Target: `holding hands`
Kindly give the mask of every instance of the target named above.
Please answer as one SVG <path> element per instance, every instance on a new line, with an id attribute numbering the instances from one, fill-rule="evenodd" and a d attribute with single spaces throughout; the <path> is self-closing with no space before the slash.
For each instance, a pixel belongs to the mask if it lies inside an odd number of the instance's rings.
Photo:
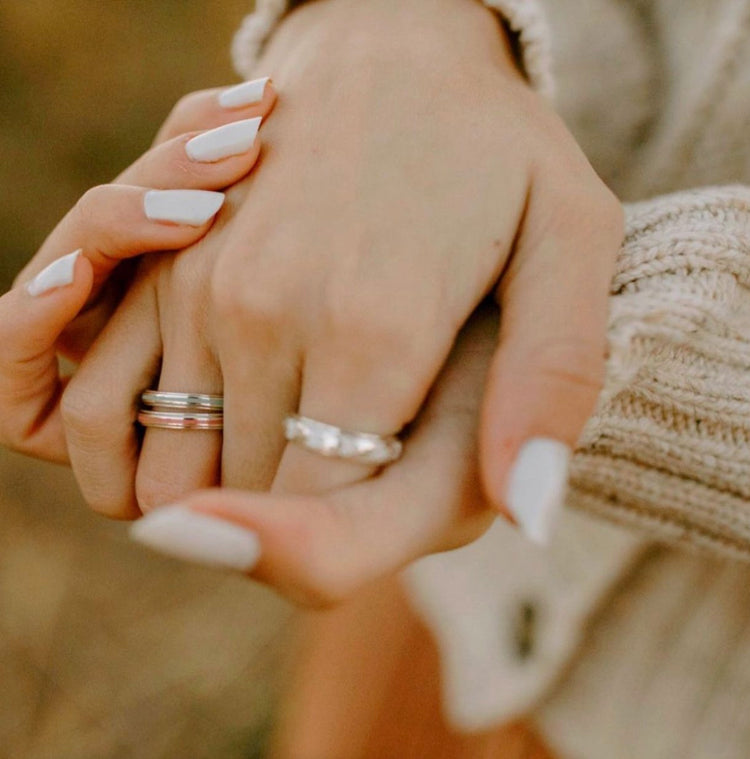
<path id="1" fill-rule="evenodd" d="M 154 147 L 110 184 L 89 189 L 55 229 L 16 280 L 14 288 L 0 299 L 0 436 L 1 443 L 32 456 L 63 463 L 69 462 L 60 402 L 68 380 L 59 375 L 58 353 L 76 362 L 84 356 L 115 309 L 121 292 L 131 276 L 121 263 L 147 252 L 177 250 L 190 245 L 205 235 L 224 201 L 223 193 L 215 191 L 237 182 L 253 168 L 260 152 L 256 136 L 261 119 L 275 103 L 275 91 L 264 83 L 257 102 L 241 111 L 220 110 L 216 92 L 197 93 L 193 99 L 203 107 L 194 109 L 195 119 L 190 121 L 173 112 L 170 120 L 183 126 L 184 132 Z M 221 161 L 205 153 L 223 140 L 231 152 Z"/>
<path id="2" fill-rule="evenodd" d="M 411 3 L 329 1 L 304 7 L 286 20 L 261 62 L 285 95 L 264 131 L 263 167 L 243 180 L 258 155 L 257 145 L 213 163 L 185 159 L 186 131 L 226 123 L 231 115 L 211 93 L 184 100 L 162 130 L 163 143 L 125 173 L 125 183 L 150 187 L 231 188 L 217 224 L 188 227 L 149 221 L 142 210 L 147 191 L 118 187 L 131 216 L 113 208 L 63 221 L 24 275 L 24 280 L 70 249 L 83 248 L 69 285 L 35 300 L 19 287 L 0 301 L 4 346 L 0 397 L 5 405 L 3 439 L 28 452 L 64 461 L 66 448 L 86 499 L 98 511 L 122 518 L 178 501 L 143 518 L 134 531 L 137 538 L 175 554 L 241 568 L 302 602 L 328 603 L 422 555 L 463 545 L 483 533 L 498 509 L 510 514 L 534 540 L 546 539 L 563 495 L 568 457 L 597 399 L 604 371 L 608 288 L 622 232 L 621 208 L 593 171 L 557 116 L 524 82 L 494 16 L 478 4 L 436 0 Z M 283 419 L 294 412 L 349 430 L 390 436 L 406 427 L 403 458 L 385 469 L 321 456 L 285 439 Z M 152 384 L 162 390 L 224 395 L 224 434 L 148 428 L 142 441 L 134 422 L 141 393 Z M 62 419 L 54 354 L 60 333 L 118 261 L 142 251 L 187 249 L 144 259 L 111 320 L 104 288 L 89 309 L 99 320 L 66 334 L 84 335 L 71 352 L 80 356 L 104 327 L 64 393 Z M 19 307 L 44 309 L 47 317 L 6 320 Z M 274 96 L 269 85 L 255 115 L 269 111 Z M 208 161 L 216 161 L 215 138 L 202 137 Z M 188 493 L 222 483 L 233 490 Z"/>

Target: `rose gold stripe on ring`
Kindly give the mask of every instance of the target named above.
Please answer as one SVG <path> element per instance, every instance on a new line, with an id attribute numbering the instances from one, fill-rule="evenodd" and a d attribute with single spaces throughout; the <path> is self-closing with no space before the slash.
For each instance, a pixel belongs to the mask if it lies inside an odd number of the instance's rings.
<path id="1" fill-rule="evenodd" d="M 164 429 L 189 430 L 223 430 L 223 414 L 211 413 L 157 411 L 141 409 L 137 416 L 138 423 L 145 427 L 152 427 Z"/>

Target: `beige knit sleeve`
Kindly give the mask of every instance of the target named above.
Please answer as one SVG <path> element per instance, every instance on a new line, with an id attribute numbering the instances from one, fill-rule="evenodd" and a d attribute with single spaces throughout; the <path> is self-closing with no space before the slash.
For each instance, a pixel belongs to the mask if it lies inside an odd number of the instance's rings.
<path id="1" fill-rule="evenodd" d="M 553 86 L 549 45 L 549 34 L 545 16 L 539 0 L 481 0 L 486 6 L 496 11 L 504 22 L 515 43 L 520 65 L 531 85 L 544 96 L 552 98 Z M 232 47 L 232 56 L 236 70 L 242 76 L 248 78 L 253 75 L 255 66 L 264 45 L 283 16 L 289 11 L 303 4 L 304 0 L 256 0 L 255 11 L 245 18 L 235 36 Z"/>
<path id="2" fill-rule="evenodd" d="M 620 254 L 612 287 L 609 331 L 610 353 L 607 378 L 597 411 L 586 426 L 573 460 L 568 503 L 643 529 L 658 539 L 704 547 L 730 556 L 750 559 L 750 212 L 750 187 L 730 186 L 682 192 L 629 206 L 626 240 Z"/>

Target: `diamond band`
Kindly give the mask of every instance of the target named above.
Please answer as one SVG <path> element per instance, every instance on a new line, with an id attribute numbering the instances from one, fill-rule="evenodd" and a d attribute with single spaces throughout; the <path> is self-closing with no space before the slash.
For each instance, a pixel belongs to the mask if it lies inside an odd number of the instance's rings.
<path id="1" fill-rule="evenodd" d="M 375 434 L 344 430 L 339 427 L 299 415 L 289 415 L 284 422 L 285 437 L 288 441 L 296 443 L 309 450 L 323 456 L 343 459 L 367 465 L 382 466 L 396 461 L 402 455 L 403 445 L 396 435 L 384 436 Z"/>

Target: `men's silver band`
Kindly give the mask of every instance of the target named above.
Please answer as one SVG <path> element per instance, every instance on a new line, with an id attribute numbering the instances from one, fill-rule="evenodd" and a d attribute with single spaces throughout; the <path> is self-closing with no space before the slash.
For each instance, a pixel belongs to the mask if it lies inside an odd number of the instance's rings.
<path id="1" fill-rule="evenodd" d="M 287 417 L 284 422 L 284 429 L 286 439 L 322 456 L 342 459 L 368 465 L 381 466 L 394 462 L 402 455 L 403 445 L 396 435 L 385 436 L 348 430 L 296 414 Z"/>
<path id="2" fill-rule="evenodd" d="M 224 400 L 222 395 L 195 393 L 174 392 L 147 390 L 141 394 L 141 405 L 147 407 L 168 409 L 203 410 L 208 411 L 223 412 Z"/>
<path id="3" fill-rule="evenodd" d="M 186 411 L 162 411 L 141 409 L 137 416 L 137 421 L 144 427 L 178 430 L 223 430 L 223 414 Z"/>

